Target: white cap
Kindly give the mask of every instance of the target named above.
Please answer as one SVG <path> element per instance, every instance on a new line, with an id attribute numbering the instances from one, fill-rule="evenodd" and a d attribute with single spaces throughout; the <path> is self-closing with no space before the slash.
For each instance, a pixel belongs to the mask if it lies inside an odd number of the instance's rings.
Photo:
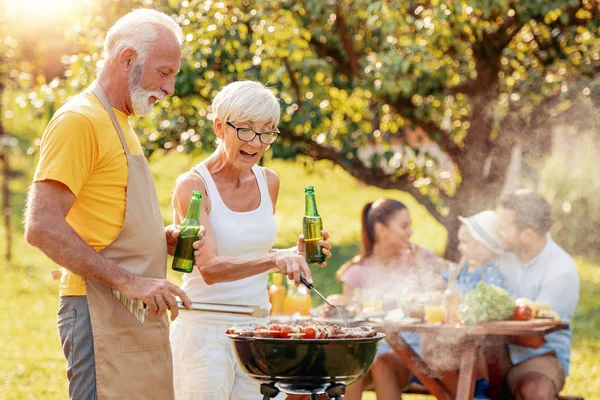
<path id="1" fill-rule="evenodd" d="M 491 210 L 486 210 L 469 217 L 465 217 L 459 216 L 458 219 L 465 225 L 472 237 L 483 244 L 496 254 L 499 254 L 503 252 L 500 240 L 497 231 L 497 216 L 495 212 Z"/>

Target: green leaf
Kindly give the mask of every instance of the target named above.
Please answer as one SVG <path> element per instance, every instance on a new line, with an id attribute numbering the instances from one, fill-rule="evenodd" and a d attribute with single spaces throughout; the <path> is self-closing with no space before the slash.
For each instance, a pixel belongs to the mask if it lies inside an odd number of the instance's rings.
<path id="1" fill-rule="evenodd" d="M 406 95 L 411 93 L 413 91 L 414 87 L 414 83 L 412 79 L 410 78 L 402 78 L 400 81 L 401 92 Z"/>
<path id="2" fill-rule="evenodd" d="M 565 25 L 568 23 L 569 19 L 569 18 L 568 14 L 563 11 L 560 15 L 559 19 L 562 24 Z"/>

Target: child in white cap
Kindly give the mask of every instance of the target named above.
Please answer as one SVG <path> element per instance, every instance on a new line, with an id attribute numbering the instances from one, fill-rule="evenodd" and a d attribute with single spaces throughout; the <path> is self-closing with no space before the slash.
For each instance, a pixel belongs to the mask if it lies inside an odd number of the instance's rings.
<path id="1" fill-rule="evenodd" d="M 477 283 L 481 281 L 501 287 L 506 288 L 504 277 L 498 268 L 500 258 L 503 253 L 497 233 L 498 218 L 495 212 L 491 210 L 487 210 L 468 217 L 458 217 L 462 223 L 458 233 L 459 244 L 458 248 L 462 256 L 457 268 L 456 289 L 463 296 L 476 287 Z M 482 377 L 487 375 L 481 369 L 479 377 L 476 381 L 473 399 L 489 399 L 489 382 Z M 427 351 L 439 354 L 439 343 L 434 341 Z M 447 356 L 456 355 L 454 358 L 458 359 L 458 351 L 446 348 Z M 443 272 L 443 279 L 448 280 L 448 272 Z"/>
<path id="2" fill-rule="evenodd" d="M 505 288 L 505 279 L 498 268 L 499 256 L 503 253 L 497 233 L 497 217 L 495 211 L 487 210 L 468 217 L 458 217 L 462 224 L 458 233 L 459 244 L 458 248 L 462 256 L 457 269 L 457 288 L 460 294 L 464 295 L 475 288 L 478 282 L 482 281 L 488 284 L 492 284 Z M 447 280 L 446 272 L 443 277 Z"/>

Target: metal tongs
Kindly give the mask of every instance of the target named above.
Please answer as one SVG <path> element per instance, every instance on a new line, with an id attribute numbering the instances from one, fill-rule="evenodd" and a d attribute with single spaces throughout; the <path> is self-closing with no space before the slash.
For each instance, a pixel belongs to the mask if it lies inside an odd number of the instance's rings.
<path id="1" fill-rule="evenodd" d="M 245 315 L 260 318 L 264 318 L 268 316 L 268 310 L 257 306 L 253 306 L 230 304 L 210 303 L 192 302 L 192 310 L 202 312 L 241 315 Z M 128 298 L 118 291 L 114 289 L 111 290 L 113 294 L 134 316 L 143 325 L 148 314 L 147 306 L 139 299 L 133 300 Z M 181 301 L 178 301 L 178 309 L 188 310 Z"/>
<path id="2" fill-rule="evenodd" d="M 330 303 L 319 291 L 314 288 L 313 284 L 309 283 L 304 276 L 301 273 L 300 278 L 301 283 L 305 285 L 308 289 L 314 292 L 327 304 L 331 307 L 336 309 L 340 315 L 346 327 L 350 327 L 347 320 L 340 308 Z"/>
<path id="3" fill-rule="evenodd" d="M 192 310 L 210 313 L 216 313 L 240 315 L 245 315 L 260 318 L 264 318 L 268 316 L 268 312 L 266 309 L 256 306 L 252 306 L 231 304 L 209 303 L 192 302 Z M 184 310 L 188 310 L 181 301 L 178 301 L 178 308 Z"/>

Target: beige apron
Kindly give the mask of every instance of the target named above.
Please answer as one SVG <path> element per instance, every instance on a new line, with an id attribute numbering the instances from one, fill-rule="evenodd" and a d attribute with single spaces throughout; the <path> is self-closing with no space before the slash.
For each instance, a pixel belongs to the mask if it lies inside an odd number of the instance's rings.
<path id="1" fill-rule="evenodd" d="M 108 287 L 86 280 L 87 299 L 92 323 L 98 399 L 151 399 L 170 400 L 174 398 L 172 358 L 169 341 L 169 328 L 166 314 L 161 317 L 148 315 L 143 325 L 114 295 Z M 135 274 L 147 277 L 166 278 L 166 268 L 167 250 L 164 226 L 152 177 L 146 158 L 142 155 L 131 155 L 123 133 L 105 93 L 98 83 L 94 82 L 91 88 L 109 114 L 122 143 L 128 161 L 128 179 L 126 193 L 126 208 L 125 221 L 119 234 L 114 241 L 99 253 L 117 263 L 123 268 Z"/>

